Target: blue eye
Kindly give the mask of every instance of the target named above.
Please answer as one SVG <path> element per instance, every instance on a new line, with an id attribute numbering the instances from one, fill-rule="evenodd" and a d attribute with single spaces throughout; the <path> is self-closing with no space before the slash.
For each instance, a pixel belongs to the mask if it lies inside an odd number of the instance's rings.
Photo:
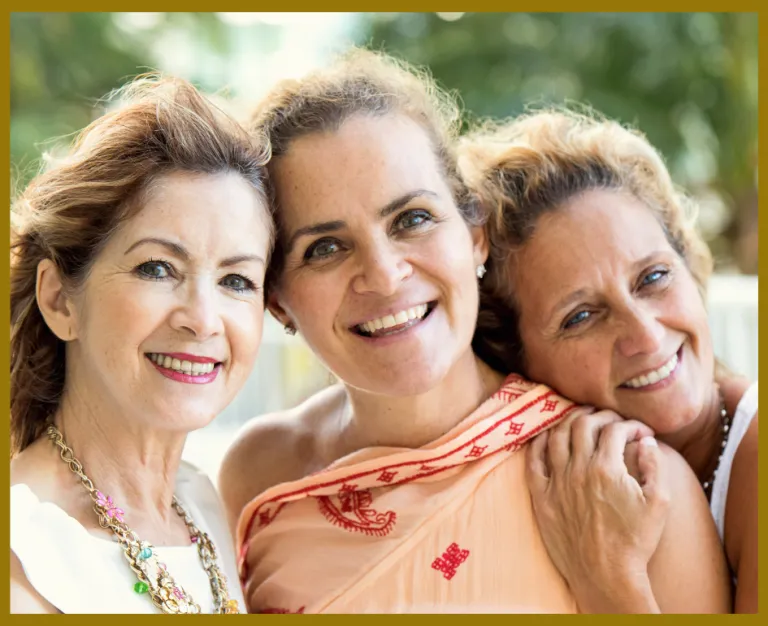
<path id="1" fill-rule="evenodd" d="M 254 283 L 249 279 L 243 276 L 236 274 L 231 274 L 224 277 L 220 283 L 224 286 L 237 292 L 252 291 L 255 287 Z"/>
<path id="2" fill-rule="evenodd" d="M 662 270 L 653 270 L 644 276 L 641 282 L 643 286 L 652 284 L 657 282 L 666 276 L 669 272 Z"/>
<path id="3" fill-rule="evenodd" d="M 407 210 L 400 214 L 396 220 L 394 225 L 397 229 L 406 230 L 419 227 L 428 222 L 433 221 L 433 217 L 428 211 L 421 209 Z"/>
<path id="4" fill-rule="evenodd" d="M 591 315 L 589 311 L 580 311 L 566 320 L 562 328 L 569 328 L 581 323 L 589 318 L 590 314 Z"/>
<path id="5" fill-rule="evenodd" d="M 135 271 L 140 277 L 152 280 L 163 280 L 172 276 L 172 267 L 167 262 L 151 260 L 141 264 L 135 268 Z"/>
<path id="6" fill-rule="evenodd" d="M 314 260 L 325 259 L 339 251 L 341 247 L 338 241 L 334 239 L 324 238 L 326 239 L 320 239 L 309 246 L 304 255 L 304 260 Z"/>

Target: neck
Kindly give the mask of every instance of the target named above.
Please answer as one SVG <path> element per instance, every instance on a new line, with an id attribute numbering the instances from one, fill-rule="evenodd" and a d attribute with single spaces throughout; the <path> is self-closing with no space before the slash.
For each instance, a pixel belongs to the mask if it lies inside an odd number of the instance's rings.
<path id="1" fill-rule="evenodd" d="M 75 387 L 68 388 L 53 422 L 61 432 L 65 443 L 72 449 L 75 457 L 83 465 L 83 471 L 93 483 L 96 489 L 111 497 L 117 506 L 125 512 L 126 522 L 142 536 L 142 529 L 156 536 L 156 543 L 165 542 L 163 536 L 178 534 L 179 519 L 171 504 L 185 438 L 183 434 L 151 429 L 134 415 L 127 415 L 100 405 L 95 396 Z"/>
<path id="2" fill-rule="evenodd" d="M 713 385 L 712 390 L 699 415 L 694 422 L 675 433 L 660 435 L 659 439 L 676 450 L 682 455 L 701 482 L 709 480 L 717 465 L 720 453 L 723 434 L 720 412 L 720 397 L 717 387 Z"/>
<path id="3" fill-rule="evenodd" d="M 499 388 L 504 377 L 490 368 L 471 352 L 465 358 L 459 361 L 436 387 L 424 393 L 412 396 L 399 397 L 376 395 L 347 387 L 348 404 L 341 428 L 343 447 L 349 452 L 372 446 L 383 446 L 413 448 L 421 447 L 443 435 L 459 423 Z"/>

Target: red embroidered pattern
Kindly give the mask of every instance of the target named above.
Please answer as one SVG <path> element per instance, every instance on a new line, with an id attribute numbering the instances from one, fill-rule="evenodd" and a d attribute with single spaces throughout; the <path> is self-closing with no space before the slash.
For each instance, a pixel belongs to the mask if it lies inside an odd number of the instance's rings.
<path id="1" fill-rule="evenodd" d="M 392 511 L 380 513 L 370 507 L 373 498 L 369 490 L 356 490 L 356 485 L 344 484 L 336 496 L 341 506 L 337 507 L 330 496 L 318 496 L 318 505 L 321 512 L 328 521 L 350 532 L 360 532 L 367 535 L 384 536 L 390 533 L 396 523 L 396 513 Z"/>
<path id="2" fill-rule="evenodd" d="M 265 608 L 257 612 L 263 614 L 303 614 L 306 607 L 302 606 L 296 611 L 292 611 L 288 609 L 276 608 Z"/>
<path id="3" fill-rule="evenodd" d="M 396 476 L 397 472 L 392 472 L 385 470 L 379 475 L 378 480 L 383 482 L 388 483 Z"/>
<path id="4" fill-rule="evenodd" d="M 454 576 L 458 567 L 466 560 L 471 551 L 465 549 L 463 550 L 459 548 L 458 544 L 453 542 L 443 554 L 441 558 L 439 557 L 432 562 L 431 567 L 443 573 L 443 577 L 447 580 L 451 580 Z"/>
<path id="5" fill-rule="evenodd" d="M 474 445 L 470 451 L 466 455 L 466 457 L 477 457 L 481 456 L 488 447 L 489 446 L 480 446 Z"/>
<path id="6" fill-rule="evenodd" d="M 426 464 L 422 464 L 419 469 L 419 471 L 425 472 L 426 471 L 431 471 L 437 468 Z"/>
<path id="7" fill-rule="evenodd" d="M 258 524 L 260 528 L 266 526 L 272 522 L 280 511 L 285 505 L 285 503 L 279 503 L 276 507 L 271 510 L 268 508 L 259 512 L 258 519 L 259 519 Z"/>
<path id="8" fill-rule="evenodd" d="M 508 431 L 504 435 L 518 435 L 522 431 L 523 425 L 522 423 L 514 422 L 510 422 Z"/>
<path id="9" fill-rule="evenodd" d="M 506 402 L 511 402 L 522 396 L 524 394 L 521 392 L 513 391 L 505 389 L 500 389 L 494 396 Z"/>
<path id="10" fill-rule="evenodd" d="M 544 412 L 547 411 L 551 412 L 555 410 L 557 406 L 557 401 L 553 400 L 547 400 L 544 404 L 540 412 Z"/>

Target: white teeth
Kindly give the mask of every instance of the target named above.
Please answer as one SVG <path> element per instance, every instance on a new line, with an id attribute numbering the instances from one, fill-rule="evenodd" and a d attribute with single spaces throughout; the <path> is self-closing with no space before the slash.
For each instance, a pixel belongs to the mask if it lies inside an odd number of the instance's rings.
<path id="1" fill-rule="evenodd" d="M 665 364 L 656 370 L 629 380 L 623 385 L 633 388 L 639 388 L 656 383 L 667 378 L 676 368 L 678 361 L 677 353 Z"/>
<path id="2" fill-rule="evenodd" d="M 193 362 L 186 360 L 182 360 L 156 353 L 151 353 L 148 355 L 151 361 L 164 368 L 171 369 L 186 374 L 195 376 L 204 375 L 212 372 L 215 366 L 214 362 L 206 363 Z"/>
<path id="3" fill-rule="evenodd" d="M 372 333 L 378 330 L 389 328 L 403 324 L 411 320 L 423 318 L 426 314 L 428 308 L 426 304 L 422 304 L 399 312 L 393 315 L 389 315 L 366 322 L 359 326 L 364 332 Z"/>

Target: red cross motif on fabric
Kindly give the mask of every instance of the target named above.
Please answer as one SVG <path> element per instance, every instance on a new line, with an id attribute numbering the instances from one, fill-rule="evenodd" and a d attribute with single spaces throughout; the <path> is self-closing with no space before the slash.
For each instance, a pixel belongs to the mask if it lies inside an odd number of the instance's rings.
<path id="1" fill-rule="evenodd" d="M 523 424 L 518 422 L 510 422 L 509 427 L 505 435 L 510 436 L 519 435 L 523 428 Z"/>
<path id="2" fill-rule="evenodd" d="M 466 455 L 466 457 L 477 457 L 481 456 L 488 447 L 487 445 L 481 446 L 474 445 L 470 451 Z"/>
<path id="3" fill-rule="evenodd" d="M 441 557 L 436 558 L 431 565 L 432 568 L 443 573 L 443 577 L 447 580 L 451 580 L 455 575 L 458 567 L 466 560 L 470 553 L 469 550 L 459 548 L 458 544 L 454 542 L 448 548 Z"/>
<path id="4" fill-rule="evenodd" d="M 392 472 L 385 470 L 379 475 L 378 480 L 387 483 L 391 482 L 398 472 Z"/>
<path id="5" fill-rule="evenodd" d="M 318 504 L 320 511 L 329 522 L 350 532 L 358 532 L 371 536 L 384 536 L 390 533 L 395 526 L 396 514 L 393 510 L 381 513 L 370 507 L 373 500 L 370 490 L 356 490 L 356 485 L 344 484 L 335 497 L 325 496 L 318 496 Z M 338 500 L 338 506 L 334 501 Z"/>
<path id="6" fill-rule="evenodd" d="M 557 401 L 555 400 L 546 400 L 540 412 L 544 412 L 546 411 L 553 412 L 557 407 Z"/>

